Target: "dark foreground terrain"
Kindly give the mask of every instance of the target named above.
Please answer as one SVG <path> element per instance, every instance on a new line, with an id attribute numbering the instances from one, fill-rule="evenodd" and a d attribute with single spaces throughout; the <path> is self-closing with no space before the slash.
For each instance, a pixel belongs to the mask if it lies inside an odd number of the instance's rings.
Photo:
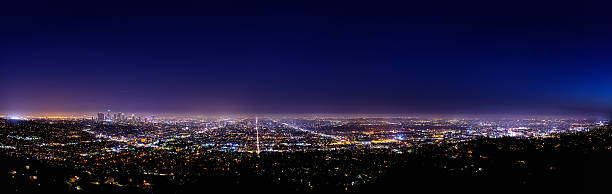
<path id="1" fill-rule="evenodd" d="M 518 139 L 512 138 L 490 139 L 481 139 L 459 144 L 434 146 L 422 148 L 416 154 L 397 166 L 376 183 L 364 186 L 361 191 L 384 190 L 451 191 L 486 192 L 509 191 L 599 191 L 607 188 L 612 178 L 612 130 L 609 126 L 585 132 L 562 135 L 558 138 L 536 139 Z"/>
<path id="2" fill-rule="evenodd" d="M 2 142 L 0 188 L 0 193 L 25 192 L 127 192 L 160 193 L 210 193 L 214 191 L 253 192 L 257 191 L 270 192 L 296 191 L 301 192 L 344 191 L 350 192 L 417 191 L 439 192 L 444 191 L 492 192 L 503 191 L 593 191 L 607 188 L 612 170 L 612 128 L 606 127 L 543 139 L 518 139 L 514 138 L 480 139 L 456 144 L 424 145 L 398 152 L 382 149 L 366 149 L 359 147 L 342 150 L 287 153 L 263 153 L 258 156 L 252 153 L 192 152 L 177 150 L 134 150 L 84 159 L 79 159 L 80 155 L 72 156 L 71 150 L 92 149 L 96 146 L 110 146 L 100 142 L 82 147 L 48 149 L 55 158 L 48 158 L 43 149 L 28 142 L 46 140 L 60 142 L 66 134 L 88 143 L 87 134 L 78 134 L 80 125 L 67 123 L 50 125 L 26 121 L 19 123 L 3 120 Z M 39 139 L 31 140 L 14 134 L 24 126 L 34 133 L 41 127 L 57 132 L 50 135 L 38 135 Z M 43 145 L 61 146 L 47 142 Z"/>

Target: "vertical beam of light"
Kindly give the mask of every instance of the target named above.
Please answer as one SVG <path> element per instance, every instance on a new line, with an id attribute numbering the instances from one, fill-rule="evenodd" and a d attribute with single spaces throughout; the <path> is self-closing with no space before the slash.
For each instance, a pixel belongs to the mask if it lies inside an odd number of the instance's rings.
<path id="1" fill-rule="evenodd" d="M 256 136 L 256 145 L 257 149 L 256 152 L 259 156 L 260 150 L 260 143 L 259 139 L 258 126 L 258 119 L 256 116 L 255 120 L 255 124 Z"/>

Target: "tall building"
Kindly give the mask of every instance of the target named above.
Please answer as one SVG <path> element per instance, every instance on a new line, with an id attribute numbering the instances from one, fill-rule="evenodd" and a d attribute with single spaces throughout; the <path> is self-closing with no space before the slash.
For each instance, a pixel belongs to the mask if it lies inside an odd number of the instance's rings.
<path id="1" fill-rule="evenodd" d="M 97 119 L 98 121 L 102 121 L 105 120 L 105 116 L 104 113 L 100 113 L 102 112 L 98 113 L 97 114 Z"/>
<path id="2" fill-rule="evenodd" d="M 118 114 L 117 112 L 117 120 L 122 121 L 126 120 L 125 119 L 125 115 L 123 113 L 119 112 Z"/>

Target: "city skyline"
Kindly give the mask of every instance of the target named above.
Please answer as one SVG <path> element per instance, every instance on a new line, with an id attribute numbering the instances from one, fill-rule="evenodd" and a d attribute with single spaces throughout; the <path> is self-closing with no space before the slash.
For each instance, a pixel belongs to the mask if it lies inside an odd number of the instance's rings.
<path id="1" fill-rule="evenodd" d="M 483 119 L 527 119 L 550 118 L 573 118 L 596 119 L 607 120 L 612 118 L 606 114 L 596 114 L 592 113 L 584 114 L 538 114 L 534 113 L 528 114 L 486 114 L 442 113 L 171 113 L 149 112 L 134 112 L 112 111 L 108 117 L 109 112 L 105 111 L 91 112 L 79 112 L 57 113 L 42 112 L 38 113 L 0 113 L 0 118 L 9 119 L 89 119 L 98 120 L 99 116 L 103 115 L 105 119 L 110 118 L 113 120 L 120 114 L 121 118 L 125 119 L 138 117 L 143 119 L 152 117 L 165 118 L 183 118 L 187 119 L 208 118 L 240 118 L 261 117 L 284 118 L 296 118 L 300 117 L 309 118 L 423 118 L 432 119 L 436 118 L 445 119 L 472 119 L 476 118 Z"/>
<path id="2" fill-rule="evenodd" d="M 65 1 L 13 0 L 0 3 L 0 193 L 364 193 L 472 193 L 504 191 L 549 193 L 566 192 L 587 193 L 609 189 L 612 170 L 612 1 L 519 0 L 507 1 L 475 0 L 391 1 L 233 0 L 213 1 L 191 0 L 69 0 Z"/>
<path id="3" fill-rule="evenodd" d="M 353 117 L 269 116 L 261 117 L 183 118 L 163 117 L 146 120 L 120 117 L 118 113 L 107 110 L 99 113 L 99 118 L 30 118 L 26 119 L 0 118 L 0 154 L 6 170 L 2 189 L 6 192 L 45 192 L 54 191 L 170 193 L 211 191 L 242 191 L 265 190 L 269 192 L 314 192 L 337 191 L 362 192 L 404 189 L 425 191 L 436 185 L 443 185 L 442 189 L 451 191 L 475 189 L 464 185 L 487 177 L 479 182 L 479 189 L 509 186 L 518 190 L 544 189 L 549 190 L 587 190 L 606 187 L 592 176 L 607 174 L 605 170 L 610 161 L 608 153 L 611 148 L 609 120 L 574 118 L 469 118 L 463 119 L 396 117 Z M 582 162 L 598 171 L 584 170 L 581 166 Z M 589 153 L 587 160 L 578 155 Z"/>

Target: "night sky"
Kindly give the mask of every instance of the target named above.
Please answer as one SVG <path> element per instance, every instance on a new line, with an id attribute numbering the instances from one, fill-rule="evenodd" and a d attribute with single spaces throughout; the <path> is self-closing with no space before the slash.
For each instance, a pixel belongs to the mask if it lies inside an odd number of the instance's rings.
<path id="1" fill-rule="evenodd" d="M 207 113 L 503 113 L 547 114 L 568 113 L 610 114 L 612 107 L 612 6 L 595 1 L 523 1 L 417 1 L 413 2 L 357 1 L 225 1 L 214 3 L 203 1 L 54 1 L 44 2 L 23 0 L 0 2 L 0 112 L 43 112 L 102 111 L 109 109 L 126 112 Z"/>

